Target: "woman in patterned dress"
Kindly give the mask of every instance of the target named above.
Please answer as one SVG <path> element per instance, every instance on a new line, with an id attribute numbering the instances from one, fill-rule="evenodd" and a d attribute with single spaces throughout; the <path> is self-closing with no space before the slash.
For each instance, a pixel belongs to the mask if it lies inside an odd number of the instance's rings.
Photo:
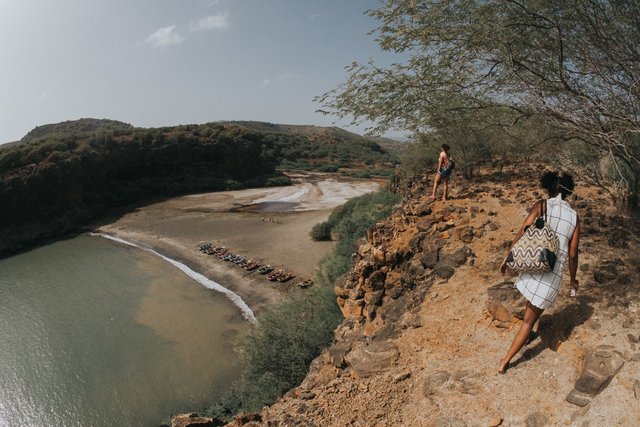
<path id="1" fill-rule="evenodd" d="M 566 174 L 560 175 L 555 172 L 547 172 L 540 178 L 541 187 L 547 190 L 549 197 L 547 201 L 547 222 L 556 233 L 559 240 L 559 249 L 555 266 L 551 272 L 543 273 L 521 273 L 515 284 L 517 288 L 528 301 L 525 310 L 523 322 L 506 355 L 500 363 L 498 373 L 505 373 L 509 366 L 510 361 L 530 339 L 535 337 L 532 331 L 534 325 L 546 308 L 554 304 L 562 283 L 562 277 L 567 260 L 569 265 L 571 296 L 575 296 L 578 286 L 576 278 L 580 227 L 577 214 L 564 199 L 574 190 L 574 183 L 572 177 Z M 519 232 L 511 244 L 512 247 L 525 232 L 525 227 L 533 224 L 538 217 L 542 215 L 543 201 L 538 201 L 532 207 Z M 500 273 L 505 274 L 507 258 L 511 250 L 510 248 L 500 268 Z"/>

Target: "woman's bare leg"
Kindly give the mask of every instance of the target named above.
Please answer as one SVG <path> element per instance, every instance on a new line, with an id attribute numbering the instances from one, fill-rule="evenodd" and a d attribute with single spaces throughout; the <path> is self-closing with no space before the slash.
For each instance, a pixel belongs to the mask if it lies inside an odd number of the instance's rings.
<path id="1" fill-rule="evenodd" d="M 499 372 L 503 372 L 512 358 L 517 354 L 527 341 L 534 325 L 544 311 L 545 310 L 534 306 L 528 302 L 525 310 L 523 322 L 510 347 L 506 355 L 502 360 L 499 367 Z"/>
<path id="2" fill-rule="evenodd" d="M 448 194 L 448 185 L 449 177 L 445 177 L 447 178 L 443 178 L 443 195 L 442 199 L 443 201 L 447 200 Z"/>
<path id="3" fill-rule="evenodd" d="M 431 197 L 435 201 L 437 188 L 440 180 L 440 175 L 438 172 L 434 180 L 433 191 Z"/>

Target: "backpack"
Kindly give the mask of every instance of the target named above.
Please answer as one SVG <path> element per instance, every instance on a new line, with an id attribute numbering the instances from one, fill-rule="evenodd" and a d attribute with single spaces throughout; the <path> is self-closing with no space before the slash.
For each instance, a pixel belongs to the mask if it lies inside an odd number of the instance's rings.
<path id="1" fill-rule="evenodd" d="M 541 215 L 537 218 L 535 222 L 526 228 L 524 233 L 514 245 L 507 259 L 506 267 L 519 272 L 542 273 L 553 271 L 557 257 L 559 246 L 559 240 L 557 235 L 547 222 L 547 205 L 546 200 L 543 200 Z"/>
<path id="2" fill-rule="evenodd" d="M 449 159 L 447 169 L 450 170 L 454 170 L 456 165 L 455 160 L 451 159 Z"/>

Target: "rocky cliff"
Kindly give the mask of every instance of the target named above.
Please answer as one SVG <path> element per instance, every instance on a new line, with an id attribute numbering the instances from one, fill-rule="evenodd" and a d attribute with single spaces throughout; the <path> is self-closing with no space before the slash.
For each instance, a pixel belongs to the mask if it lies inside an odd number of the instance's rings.
<path id="1" fill-rule="evenodd" d="M 513 339 L 524 304 L 511 284 L 515 278 L 500 276 L 496 269 L 530 205 L 543 195 L 535 189 L 539 168 L 529 167 L 504 175 L 487 173 L 474 181 L 453 180 L 452 201 L 432 203 L 428 201 L 430 177 L 417 177 L 406 187 L 395 188 L 406 197 L 390 218 L 372 227 L 355 254 L 355 266 L 336 286 L 337 301 L 346 319 L 335 331 L 335 341 L 313 363 L 303 383 L 259 414 L 243 414 L 228 425 L 311 426 L 518 426 L 573 425 L 577 426 L 640 425 L 640 261 L 638 257 L 638 222 L 609 210 L 607 200 L 594 189 L 580 185 L 572 202 L 579 214 L 583 225 L 579 273 L 581 287 L 577 298 L 570 298 L 564 288 L 555 307 L 545 311 L 539 323 L 540 336 L 523 349 L 506 375 L 497 375 L 498 364 Z M 175 418 L 175 425 L 189 425 L 188 419 Z M 199 422 L 218 422 L 191 417 Z"/>

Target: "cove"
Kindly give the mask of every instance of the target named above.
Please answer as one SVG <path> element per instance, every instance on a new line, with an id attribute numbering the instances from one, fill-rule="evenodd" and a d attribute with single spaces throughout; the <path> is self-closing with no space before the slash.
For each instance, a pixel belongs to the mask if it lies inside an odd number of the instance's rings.
<path id="1" fill-rule="evenodd" d="M 214 400 L 240 375 L 236 345 L 249 328 L 241 310 L 222 294 L 204 287 L 164 260 L 141 249 L 126 246 L 98 237 L 78 236 L 0 260 L 0 396 L 0 425 L 17 426 L 108 426 L 119 425 L 154 426 L 167 419 L 170 414 L 202 407 Z"/>

